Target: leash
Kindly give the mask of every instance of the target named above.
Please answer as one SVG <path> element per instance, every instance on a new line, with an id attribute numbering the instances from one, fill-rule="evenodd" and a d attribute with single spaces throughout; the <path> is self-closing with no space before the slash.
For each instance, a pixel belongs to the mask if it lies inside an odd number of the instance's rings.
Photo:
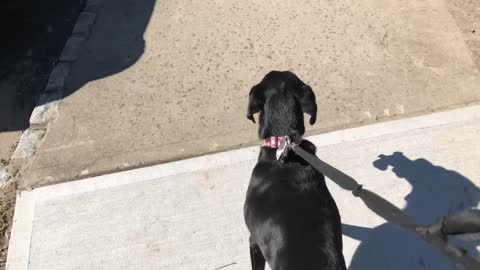
<path id="1" fill-rule="evenodd" d="M 321 160 L 316 156 L 309 153 L 302 149 L 298 144 L 298 137 L 294 142 L 287 136 L 285 143 L 277 152 L 277 159 L 288 149 L 292 150 L 310 164 L 314 168 L 322 173 L 342 188 L 346 190 L 351 191 L 354 196 L 360 198 L 369 209 L 390 223 L 394 224 L 406 230 L 413 232 L 425 241 L 442 252 L 454 263 L 462 265 L 465 270 L 480 270 L 480 262 L 479 262 L 459 249 L 448 245 L 446 241 L 437 236 L 418 230 L 419 226 L 403 211 L 382 197 L 366 189 L 353 178 Z"/>

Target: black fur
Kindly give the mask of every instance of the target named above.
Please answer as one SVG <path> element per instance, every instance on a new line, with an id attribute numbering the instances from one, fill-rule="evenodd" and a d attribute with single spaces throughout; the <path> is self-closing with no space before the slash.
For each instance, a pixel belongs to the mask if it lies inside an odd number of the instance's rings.
<path id="1" fill-rule="evenodd" d="M 289 153 L 283 163 L 276 160 L 275 149 L 262 147 L 258 161 L 253 171 L 246 197 L 244 208 L 245 221 L 250 232 L 250 251 L 253 270 L 263 270 L 267 260 L 272 270 L 345 270 L 346 268 L 342 251 L 342 237 L 340 216 L 336 205 L 326 186 L 324 176 L 294 153 Z M 291 72 L 272 71 L 257 85 L 253 87 L 250 93 L 247 118 L 255 122 L 252 114 L 260 112 L 259 121 L 259 136 L 263 138 L 296 134 L 303 135 L 305 131 L 303 120 L 303 112 L 311 115 L 310 124 L 316 122 L 317 107 L 312 89 Z M 305 150 L 313 154 L 317 150 L 311 142 L 304 140 L 299 145 Z"/>
<path id="2" fill-rule="evenodd" d="M 249 100 L 247 118 L 255 122 L 253 114 L 260 112 L 259 119 L 259 134 L 260 138 L 267 138 L 273 136 L 280 136 L 287 135 L 294 131 L 298 132 L 298 134 L 303 135 L 305 131 L 303 113 L 311 114 L 310 123 L 312 125 L 316 122 L 317 108 L 314 93 L 310 87 L 304 83 L 294 74 L 288 71 L 284 72 L 272 71 L 266 75 L 262 81 L 251 89 L 249 96 Z"/>

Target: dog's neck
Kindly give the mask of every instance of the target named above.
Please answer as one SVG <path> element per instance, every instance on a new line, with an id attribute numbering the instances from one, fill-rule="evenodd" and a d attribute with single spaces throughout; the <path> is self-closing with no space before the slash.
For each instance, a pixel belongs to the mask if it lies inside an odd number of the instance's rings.
<path id="1" fill-rule="evenodd" d="M 274 149 L 278 149 L 278 148 L 282 147 L 285 142 L 286 136 L 274 136 L 264 139 L 264 141 L 262 145 L 262 147 L 266 147 Z"/>
<path id="2" fill-rule="evenodd" d="M 276 154 L 277 149 L 284 145 L 281 144 L 285 142 L 285 136 L 272 136 L 274 137 L 265 138 L 260 150 L 259 160 L 268 161 L 277 161 Z M 316 151 L 316 148 L 314 144 L 307 140 L 302 139 L 299 144 L 301 148 L 311 154 L 315 155 Z M 288 155 L 286 160 L 283 162 L 292 162 L 307 163 L 301 157 L 292 152 Z"/>

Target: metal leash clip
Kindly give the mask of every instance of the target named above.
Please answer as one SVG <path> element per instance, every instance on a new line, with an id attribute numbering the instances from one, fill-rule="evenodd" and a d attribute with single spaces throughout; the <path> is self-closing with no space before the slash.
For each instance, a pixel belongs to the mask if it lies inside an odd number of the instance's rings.
<path id="1" fill-rule="evenodd" d="M 289 136 L 285 136 L 283 140 L 281 142 L 276 152 L 276 159 L 282 162 L 283 162 L 284 158 L 287 156 L 288 152 L 287 150 L 291 147 L 291 140 Z"/>

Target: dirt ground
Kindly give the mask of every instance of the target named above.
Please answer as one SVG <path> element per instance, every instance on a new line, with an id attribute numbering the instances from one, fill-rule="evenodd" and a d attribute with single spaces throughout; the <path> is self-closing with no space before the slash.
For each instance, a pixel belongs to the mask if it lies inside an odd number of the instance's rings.
<path id="1" fill-rule="evenodd" d="M 13 217 L 16 195 L 16 188 L 14 184 L 10 184 L 9 186 L 3 189 L 0 189 L 0 269 L 5 269 L 5 263 L 8 247 L 9 238 L 10 234 L 11 224 Z"/>
<path id="2" fill-rule="evenodd" d="M 2 41 L 0 47 L 0 160 L 3 165 L 8 165 L 11 156 L 17 144 L 22 131 L 28 128 L 30 116 L 37 99 L 42 92 L 53 68 L 64 46 L 65 42 L 70 35 L 74 24 L 79 13 L 83 8 L 84 0 L 65 1 L 59 0 L 36 1 L 32 0 L 7 0 L 0 2 L 0 28 L 2 35 Z M 10 225 L 13 215 L 15 200 L 16 188 L 14 182 L 6 187 L 0 190 L 0 269 L 4 269 L 9 237 Z"/>
<path id="3" fill-rule="evenodd" d="M 476 0 L 449 0 L 445 2 L 447 2 L 448 8 L 455 20 L 457 25 L 464 34 L 467 45 L 471 51 L 473 57 L 477 66 L 480 67 L 480 1 Z"/>

